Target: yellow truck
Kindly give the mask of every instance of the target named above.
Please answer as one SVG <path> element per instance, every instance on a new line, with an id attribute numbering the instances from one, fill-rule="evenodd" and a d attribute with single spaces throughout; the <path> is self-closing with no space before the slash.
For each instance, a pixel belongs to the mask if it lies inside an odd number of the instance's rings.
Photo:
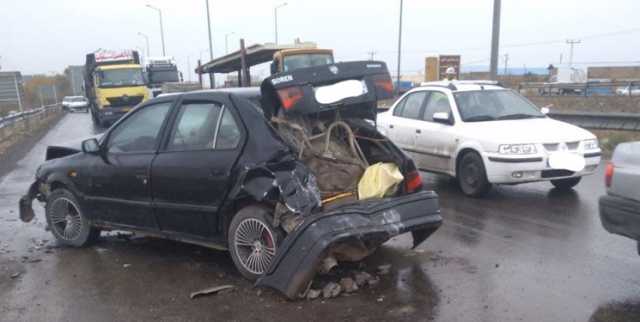
<path id="1" fill-rule="evenodd" d="M 273 60 L 271 64 L 271 73 L 272 75 L 277 73 L 290 71 L 296 69 L 321 65 L 334 64 L 333 50 L 329 49 L 307 48 L 296 48 L 294 49 L 284 49 L 277 52 L 273 55 Z"/>
<path id="2" fill-rule="evenodd" d="M 92 118 L 95 124 L 102 126 L 106 126 L 116 121 L 134 107 L 140 103 L 149 99 L 150 94 L 146 84 L 142 65 L 137 51 L 122 51 L 118 52 L 101 50 L 86 55 L 85 74 L 85 93 L 89 101 Z"/>

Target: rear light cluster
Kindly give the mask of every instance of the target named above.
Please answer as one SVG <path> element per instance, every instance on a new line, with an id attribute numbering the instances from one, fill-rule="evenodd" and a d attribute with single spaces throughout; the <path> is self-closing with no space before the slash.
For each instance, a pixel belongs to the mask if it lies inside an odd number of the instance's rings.
<path id="1" fill-rule="evenodd" d="M 607 188 L 611 187 L 614 171 L 614 165 L 612 162 L 608 162 L 606 166 L 605 173 L 605 183 Z"/>
<path id="2" fill-rule="evenodd" d="M 298 87 L 290 87 L 282 89 L 277 91 L 279 97 L 283 107 L 285 110 L 289 110 L 299 101 L 303 98 L 303 92 L 302 88 Z"/>
<path id="3" fill-rule="evenodd" d="M 377 91 L 380 91 L 385 92 L 391 94 L 394 92 L 393 84 L 389 75 L 385 74 L 380 74 L 382 75 L 375 75 L 373 78 L 374 84 L 376 88 Z"/>
<path id="4" fill-rule="evenodd" d="M 411 193 L 419 191 L 422 189 L 422 179 L 420 173 L 416 170 L 414 170 L 405 175 L 405 189 L 407 193 Z"/>

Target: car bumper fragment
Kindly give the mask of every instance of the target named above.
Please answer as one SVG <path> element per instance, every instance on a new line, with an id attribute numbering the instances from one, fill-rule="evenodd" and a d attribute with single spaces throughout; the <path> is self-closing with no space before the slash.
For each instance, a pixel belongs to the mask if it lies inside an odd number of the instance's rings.
<path id="1" fill-rule="evenodd" d="M 599 200 L 599 209 L 601 221 L 603 226 L 608 232 L 628 237 L 635 240 L 640 241 L 640 202 L 625 198 L 608 195 L 604 195 Z"/>
<path id="2" fill-rule="evenodd" d="M 35 216 L 32 206 L 33 199 L 36 199 L 40 193 L 39 189 L 40 187 L 40 181 L 36 181 L 31 184 L 26 194 L 20 198 L 19 203 L 19 213 L 20 219 L 24 222 L 30 222 Z"/>
<path id="3" fill-rule="evenodd" d="M 281 245 L 269 270 L 256 282 L 256 286 L 269 287 L 278 290 L 291 299 L 295 299 L 305 290 L 315 274 L 322 260 L 332 255 L 333 250 L 339 253 L 338 260 L 359 260 L 368 255 L 367 251 L 359 252 L 356 245 L 372 250 L 392 237 L 407 232 L 413 232 L 414 248 L 431 235 L 442 223 L 437 194 L 425 191 L 404 196 L 365 202 L 351 206 L 345 206 L 336 210 L 308 217 L 302 225 L 288 235 Z M 345 249 L 350 249 L 351 255 L 345 253 Z"/>

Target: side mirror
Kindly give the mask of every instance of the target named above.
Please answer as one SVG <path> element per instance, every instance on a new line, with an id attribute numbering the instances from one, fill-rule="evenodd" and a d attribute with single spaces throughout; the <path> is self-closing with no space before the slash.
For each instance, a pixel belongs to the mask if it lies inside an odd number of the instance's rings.
<path id="1" fill-rule="evenodd" d="M 450 125 L 452 124 L 450 117 L 450 114 L 446 112 L 437 112 L 433 114 L 432 118 L 434 122 L 439 123 Z"/>
<path id="2" fill-rule="evenodd" d="M 96 138 L 92 138 L 90 139 L 84 140 L 81 145 L 83 153 L 97 154 L 100 150 L 100 147 L 98 142 Z"/>

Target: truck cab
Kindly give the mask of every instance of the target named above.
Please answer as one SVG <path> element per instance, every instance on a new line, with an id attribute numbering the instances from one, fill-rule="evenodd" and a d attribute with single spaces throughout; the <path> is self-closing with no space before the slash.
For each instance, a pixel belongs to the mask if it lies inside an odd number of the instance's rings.
<path id="1" fill-rule="evenodd" d="M 289 72 L 296 69 L 304 68 L 323 65 L 332 64 L 334 63 L 333 51 L 329 49 L 307 48 L 301 48 L 299 49 L 287 49 L 279 51 L 274 54 L 272 63 L 271 64 L 271 75 L 283 72 Z"/>
<path id="2" fill-rule="evenodd" d="M 163 92 L 163 85 L 169 83 L 177 83 L 181 81 L 181 75 L 178 70 L 177 65 L 173 57 L 148 57 L 145 67 L 145 71 L 148 82 L 148 86 L 153 96 L 156 97 Z"/>
<path id="3" fill-rule="evenodd" d="M 87 55 L 87 61 L 85 67 L 85 90 L 94 123 L 104 126 L 114 122 L 141 102 L 148 100 L 150 96 L 145 80 L 142 66 L 140 64 L 137 52 L 133 51 L 126 52 L 115 52 L 99 51 Z"/>

